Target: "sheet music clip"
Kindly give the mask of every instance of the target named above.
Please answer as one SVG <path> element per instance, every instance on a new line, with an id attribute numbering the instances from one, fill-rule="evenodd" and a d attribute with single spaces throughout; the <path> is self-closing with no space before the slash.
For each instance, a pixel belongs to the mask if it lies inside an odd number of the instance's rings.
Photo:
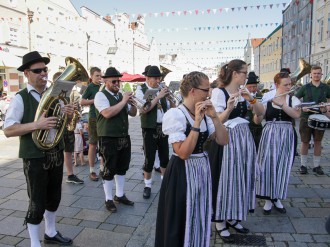
<path id="1" fill-rule="evenodd" d="M 149 99 L 151 99 L 155 98 L 159 90 L 158 88 L 154 89 L 148 89 L 145 93 L 143 98 L 146 100 Z"/>

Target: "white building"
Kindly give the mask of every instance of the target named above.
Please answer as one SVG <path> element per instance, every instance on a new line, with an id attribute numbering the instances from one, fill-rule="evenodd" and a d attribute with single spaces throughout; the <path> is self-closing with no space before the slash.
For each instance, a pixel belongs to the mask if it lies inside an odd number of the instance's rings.
<path id="1" fill-rule="evenodd" d="M 324 76 L 323 78 L 330 73 L 330 1 L 314 1 L 313 8 L 313 18 L 312 35 L 311 58 L 311 63 L 316 64 L 322 67 L 322 69 Z"/>

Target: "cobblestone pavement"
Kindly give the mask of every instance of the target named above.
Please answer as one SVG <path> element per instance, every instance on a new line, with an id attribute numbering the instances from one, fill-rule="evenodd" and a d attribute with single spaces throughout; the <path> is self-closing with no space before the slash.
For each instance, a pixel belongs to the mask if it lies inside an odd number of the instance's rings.
<path id="1" fill-rule="evenodd" d="M 62 199 L 57 218 L 57 229 L 74 240 L 74 246 L 108 246 L 128 247 L 153 246 L 154 241 L 158 194 L 161 182 L 159 173 L 153 173 L 152 197 L 146 200 L 141 197 L 144 186 L 142 173 L 143 155 L 141 150 L 142 140 L 139 118 L 131 118 L 130 123 L 130 130 L 132 142 L 132 157 L 131 166 L 126 177 L 125 194 L 136 203 L 133 207 L 118 204 L 118 213 L 109 213 L 104 206 L 104 194 L 101 181 L 93 182 L 88 179 L 88 166 L 74 168 L 75 173 L 86 182 L 82 185 L 66 184 L 64 174 Z M 317 247 L 330 246 L 330 235 L 325 232 L 325 220 L 330 214 L 330 134 L 327 130 L 323 144 L 323 156 L 321 162 L 326 175 L 318 176 L 312 173 L 312 159 L 310 159 L 309 174 L 301 176 L 298 171 L 300 159 L 297 158 L 292 171 L 288 193 L 288 198 L 283 201 L 288 213 L 283 215 L 274 211 L 268 216 L 263 216 L 262 211 L 262 201 L 258 201 L 258 206 L 254 214 L 249 215 L 248 220 L 242 224 L 250 229 L 252 234 L 265 236 L 268 246 L 282 246 Z M 24 175 L 22 169 L 22 161 L 17 159 L 18 149 L 18 138 L 6 139 L 0 130 L 0 246 L 29 246 L 28 232 L 23 225 L 25 214 L 28 204 L 28 200 Z M 213 232 L 210 246 L 230 246 L 223 243 L 214 231 L 214 226 L 212 225 Z M 41 240 L 43 236 L 43 224 L 42 222 Z"/>

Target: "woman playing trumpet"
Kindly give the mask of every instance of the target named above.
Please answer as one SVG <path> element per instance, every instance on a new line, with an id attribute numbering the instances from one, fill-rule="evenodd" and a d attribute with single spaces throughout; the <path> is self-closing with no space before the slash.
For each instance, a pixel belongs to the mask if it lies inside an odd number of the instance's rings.
<path id="1" fill-rule="evenodd" d="M 238 89 L 241 85 L 244 85 L 247 78 L 247 64 L 241 60 L 232 60 L 221 68 L 219 77 L 225 87 L 213 89 L 211 100 L 217 112 L 220 119 L 223 123 L 229 120 L 234 125 L 226 127 L 229 134 L 229 144 L 223 147 L 213 142 L 209 152 L 212 175 L 213 219 L 216 223 L 216 230 L 224 242 L 235 242 L 228 230 L 228 226 L 233 228 L 240 233 L 247 233 L 250 231 L 238 223 L 246 218 L 248 210 L 255 208 L 255 196 L 256 162 L 256 151 L 254 141 L 251 133 L 249 129 L 248 121 L 244 119 L 247 113 L 247 101 L 248 101 L 254 114 L 257 115 L 263 115 L 264 111 L 263 106 L 252 97 L 246 88 Z M 235 98 L 241 95 L 236 108 L 234 106 Z"/>
<path id="2" fill-rule="evenodd" d="M 274 80 L 276 88 L 276 95 L 272 101 L 265 104 L 266 111 L 264 116 L 258 118 L 256 122 L 261 122 L 264 117 L 266 121 L 266 124 L 263 129 L 261 140 L 259 147 L 257 161 L 261 167 L 261 173 L 260 178 L 257 184 L 257 197 L 264 199 L 266 199 L 263 209 L 266 216 L 271 213 L 272 206 L 274 205 L 275 209 L 281 213 L 285 213 L 286 211 L 281 202 L 280 199 L 285 199 L 286 196 L 290 173 L 294 158 L 295 150 L 292 144 L 296 142 L 292 122 L 293 119 L 299 118 L 301 110 L 294 108 L 301 103 L 295 96 L 290 96 L 289 93 L 291 85 L 291 80 L 289 74 L 285 72 L 282 72 L 275 75 Z"/>
<path id="3" fill-rule="evenodd" d="M 172 144 L 174 153 L 170 160 L 161 186 L 157 218 L 155 246 L 160 247 L 181 246 L 179 247 L 198 246 L 210 246 L 211 224 L 211 179 L 209 163 L 207 154 L 203 149 L 203 144 L 210 135 L 213 138 L 221 145 L 225 145 L 228 141 L 228 136 L 226 130 L 219 120 L 212 104 L 207 98 L 209 94 L 209 80 L 207 76 L 200 72 L 191 72 L 183 79 L 180 89 L 185 102 L 177 108 L 173 108 L 166 112 L 163 119 L 163 133 L 169 135 L 168 141 Z"/>

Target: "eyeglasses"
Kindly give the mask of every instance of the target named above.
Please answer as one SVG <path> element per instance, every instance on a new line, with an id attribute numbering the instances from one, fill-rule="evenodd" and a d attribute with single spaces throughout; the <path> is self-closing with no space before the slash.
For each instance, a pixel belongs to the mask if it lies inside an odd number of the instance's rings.
<path id="1" fill-rule="evenodd" d="M 237 71 L 237 73 L 242 73 L 246 75 L 247 75 L 248 72 L 246 71 Z"/>
<path id="2" fill-rule="evenodd" d="M 31 71 L 36 74 L 40 74 L 42 71 L 46 73 L 48 72 L 48 68 L 46 67 L 44 68 L 40 68 L 32 69 L 28 69 L 28 71 Z"/>
<path id="3" fill-rule="evenodd" d="M 197 89 L 201 90 L 205 92 L 209 92 L 210 89 L 208 88 L 209 89 L 204 89 L 196 87 L 195 89 Z"/>
<path id="4" fill-rule="evenodd" d="M 111 83 L 114 84 L 118 83 L 119 85 L 120 81 L 121 80 L 112 80 Z"/>

